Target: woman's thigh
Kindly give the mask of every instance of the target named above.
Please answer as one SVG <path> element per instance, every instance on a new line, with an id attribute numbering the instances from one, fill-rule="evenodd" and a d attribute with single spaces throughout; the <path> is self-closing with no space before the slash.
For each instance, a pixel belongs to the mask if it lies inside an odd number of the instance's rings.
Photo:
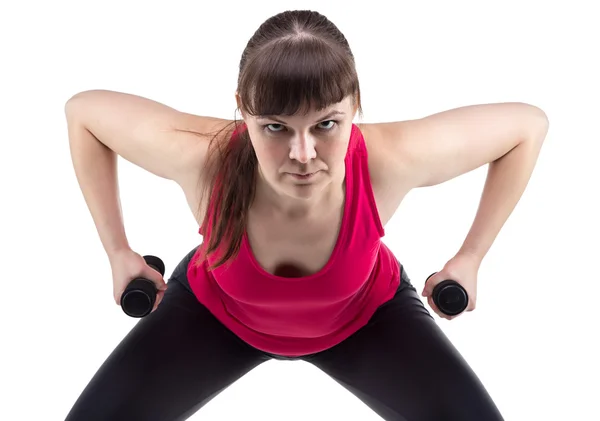
<path id="1" fill-rule="evenodd" d="M 185 420 L 239 378 L 269 358 L 264 354 L 245 343 L 226 328 L 200 303 L 187 287 L 186 270 L 192 252 L 177 267 L 168 283 L 167 291 L 157 310 L 139 321 L 101 366 L 77 400 L 68 416 L 66 421 L 121 420 Z"/>
<path id="2" fill-rule="evenodd" d="M 350 391 L 386 420 L 411 421 L 494 421 L 503 419 L 497 408 L 477 376 L 438 326 L 420 299 L 416 289 L 411 285 L 408 277 L 402 268 L 402 282 L 394 298 L 380 307 L 366 326 L 345 341 L 323 352 L 306 357 L 305 360 L 318 367 Z"/>

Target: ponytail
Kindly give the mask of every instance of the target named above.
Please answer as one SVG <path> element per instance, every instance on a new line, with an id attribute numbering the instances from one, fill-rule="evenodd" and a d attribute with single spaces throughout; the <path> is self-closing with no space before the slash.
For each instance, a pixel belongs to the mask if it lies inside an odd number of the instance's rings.
<path id="1" fill-rule="evenodd" d="M 204 237 L 204 243 L 201 249 L 201 255 L 196 261 L 197 265 L 209 257 L 219 253 L 217 261 L 208 268 L 212 270 L 228 262 L 238 254 L 246 227 L 248 211 L 254 199 L 257 163 L 257 159 L 245 124 L 235 120 L 236 130 L 225 130 L 226 136 L 219 136 L 221 131 L 211 140 L 203 173 L 208 177 L 204 181 L 204 189 L 210 199 L 207 203 L 207 207 L 201 228 L 201 232 Z"/>

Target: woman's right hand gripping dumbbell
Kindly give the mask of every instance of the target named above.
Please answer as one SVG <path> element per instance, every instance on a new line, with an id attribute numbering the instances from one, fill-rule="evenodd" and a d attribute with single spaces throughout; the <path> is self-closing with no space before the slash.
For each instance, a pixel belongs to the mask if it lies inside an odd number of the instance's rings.
<path id="1" fill-rule="evenodd" d="M 130 249 L 126 249 L 110 254 L 109 259 L 112 271 L 113 283 L 113 293 L 116 304 L 121 305 L 122 294 L 133 279 L 140 278 L 144 278 L 153 282 L 157 288 L 156 300 L 152 309 L 152 312 L 156 310 L 162 299 L 167 288 L 162 274 L 147 264 L 146 260 L 139 254 Z"/>

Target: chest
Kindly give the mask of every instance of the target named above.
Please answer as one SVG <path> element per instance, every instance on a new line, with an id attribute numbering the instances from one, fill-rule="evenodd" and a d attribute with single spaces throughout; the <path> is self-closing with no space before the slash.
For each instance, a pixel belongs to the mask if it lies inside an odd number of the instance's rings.
<path id="1" fill-rule="evenodd" d="M 309 276 L 320 271 L 328 262 L 336 246 L 341 226 L 343 214 L 343 205 L 338 210 L 328 217 L 318 221 L 300 220 L 293 221 L 282 219 L 253 216 L 249 217 L 247 232 L 248 241 L 253 257 L 264 270 L 273 275 L 291 278 Z"/>

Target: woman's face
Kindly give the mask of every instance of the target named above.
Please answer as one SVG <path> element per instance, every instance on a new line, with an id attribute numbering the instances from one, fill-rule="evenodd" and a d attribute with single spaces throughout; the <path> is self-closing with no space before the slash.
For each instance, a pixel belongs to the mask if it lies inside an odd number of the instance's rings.
<path id="1" fill-rule="evenodd" d="M 250 116 L 242 112 L 259 163 L 260 175 L 267 182 L 279 193 L 298 198 L 309 198 L 335 181 L 340 183 L 344 177 L 344 163 L 356 108 L 350 95 L 342 101 L 319 111 L 312 109 L 306 114 L 299 114 L 291 116 Z"/>

